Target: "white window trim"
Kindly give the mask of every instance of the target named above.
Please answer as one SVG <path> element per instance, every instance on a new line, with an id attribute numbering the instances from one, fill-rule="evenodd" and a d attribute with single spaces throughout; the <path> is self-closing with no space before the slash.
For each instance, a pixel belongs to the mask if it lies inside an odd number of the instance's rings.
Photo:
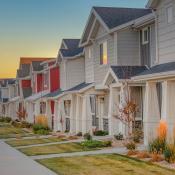
<path id="1" fill-rule="evenodd" d="M 173 21 L 173 16 L 174 18 L 173 13 L 173 7 L 174 6 L 170 5 L 166 7 L 166 16 L 167 24 L 171 24 Z M 169 13 L 168 9 L 171 9 L 171 14 L 172 12 L 171 17 L 172 18 L 168 18 L 170 17 L 168 11 Z"/>
<path id="2" fill-rule="evenodd" d="M 148 29 L 148 27 L 146 27 L 142 29 L 142 44 L 144 45 L 149 43 Z M 147 41 L 145 41 L 144 34 L 145 31 L 147 31 L 147 38 L 148 36 Z"/>
<path id="3" fill-rule="evenodd" d="M 99 42 L 99 52 L 100 50 L 100 45 L 106 43 L 107 45 L 107 64 L 101 64 L 101 55 L 99 53 L 100 57 L 100 66 L 107 66 L 108 64 L 108 60 L 109 62 L 108 57 L 108 41 L 106 40 L 102 40 L 104 41 Z"/>

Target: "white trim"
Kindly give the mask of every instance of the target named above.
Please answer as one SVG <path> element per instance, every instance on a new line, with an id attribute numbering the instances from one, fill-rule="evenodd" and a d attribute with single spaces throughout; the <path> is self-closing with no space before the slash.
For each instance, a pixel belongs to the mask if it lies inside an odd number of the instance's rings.
<path id="1" fill-rule="evenodd" d="M 167 71 L 169 72 L 157 73 L 151 74 L 139 76 L 132 77 L 132 80 L 136 81 L 140 80 L 138 81 L 150 80 L 164 78 L 168 78 L 175 77 L 175 71 Z"/>
<path id="2" fill-rule="evenodd" d="M 145 45 L 149 43 L 149 31 L 148 27 L 146 27 L 142 29 L 142 45 Z M 147 32 L 147 38 L 145 38 L 145 32 Z"/>

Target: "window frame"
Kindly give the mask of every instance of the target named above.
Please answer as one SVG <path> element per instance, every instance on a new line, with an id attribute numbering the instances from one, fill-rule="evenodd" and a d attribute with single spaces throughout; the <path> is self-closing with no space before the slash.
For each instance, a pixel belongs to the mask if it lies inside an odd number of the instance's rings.
<path id="1" fill-rule="evenodd" d="M 104 41 L 99 44 L 100 54 L 100 65 L 107 65 L 108 63 L 108 44 L 106 39 L 105 41 Z M 105 53 L 106 51 L 106 61 L 104 57 L 105 55 Z M 106 46 L 106 47 L 103 46 L 107 45 Z M 105 50 L 104 49 L 105 47 Z"/>
<path id="2" fill-rule="evenodd" d="M 145 45 L 149 43 L 149 29 L 150 28 L 146 27 L 142 29 L 142 45 Z M 147 38 L 145 38 L 145 32 L 147 32 Z"/>
<path id="3" fill-rule="evenodd" d="M 171 5 L 166 7 L 166 19 L 168 24 L 171 24 L 173 22 L 173 6 Z M 171 9 L 171 10 L 170 9 Z M 170 10 L 170 11 L 169 10 Z M 171 13 L 170 12 L 171 12 Z"/>

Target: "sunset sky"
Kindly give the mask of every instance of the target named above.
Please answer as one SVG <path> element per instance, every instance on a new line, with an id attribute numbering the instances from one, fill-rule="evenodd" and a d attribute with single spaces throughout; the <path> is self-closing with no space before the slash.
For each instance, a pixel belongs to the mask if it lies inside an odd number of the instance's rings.
<path id="1" fill-rule="evenodd" d="M 7 78 L 16 76 L 16 70 L 19 64 L 19 57 L 56 57 L 59 47 L 62 38 L 80 38 L 82 34 L 86 22 L 92 6 L 102 6 L 125 7 L 139 7 L 143 8 L 148 0 L 0 0 L 0 78 Z"/>

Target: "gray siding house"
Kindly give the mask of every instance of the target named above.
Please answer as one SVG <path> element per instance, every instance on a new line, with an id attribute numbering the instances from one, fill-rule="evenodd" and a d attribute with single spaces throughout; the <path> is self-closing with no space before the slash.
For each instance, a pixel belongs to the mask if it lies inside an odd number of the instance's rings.
<path id="1" fill-rule="evenodd" d="M 133 77 L 133 80 L 138 81 L 146 82 L 146 86 L 144 107 L 144 140 L 146 145 L 153 139 L 158 136 L 157 135 L 156 129 L 161 121 L 166 122 L 168 130 L 168 134 L 167 138 L 169 142 L 173 142 L 174 137 L 173 132 L 175 125 L 175 119 L 174 115 L 175 111 L 174 109 L 175 101 L 174 103 L 175 95 L 175 80 L 174 82 L 175 74 L 175 37 L 174 39 L 175 33 L 175 0 L 150 0 L 146 6 L 154 10 L 155 19 L 155 25 L 156 31 L 155 29 L 156 41 L 156 53 L 155 51 L 156 59 L 156 65 L 153 66 L 148 70 L 142 73 L 138 76 Z"/>

